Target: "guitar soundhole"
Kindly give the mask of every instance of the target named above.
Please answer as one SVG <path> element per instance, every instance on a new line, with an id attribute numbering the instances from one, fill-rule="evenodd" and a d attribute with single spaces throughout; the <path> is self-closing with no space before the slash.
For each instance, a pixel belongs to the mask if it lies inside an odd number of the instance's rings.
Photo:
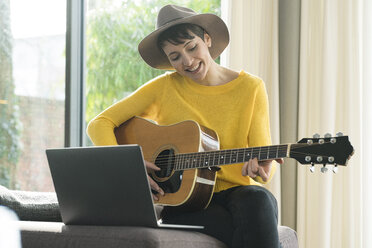
<path id="1" fill-rule="evenodd" d="M 155 163 L 161 170 L 155 172 L 156 176 L 157 176 L 160 178 L 169 177 L 171 174 L 173 170 L 174 164 L 174 151 L 171 149 L 167 150 L 165 150 L 161 152 L 158 156 L 155 161 Z"/>
<path id="2" fill-rule="evenodd" d="M 169 193 L 173 193 L 178 191 L 180 187 L 182 179 L 182 171 L 174 171 L 175 158 L 174 151 L 173 149 L 169 149 L 161 152 L 158 156 L 155 161 L 155 164 L 162 170 L 154 172 L 157 178 L 159 179 L 153 178 L 157 183 L 163 190 L 164 192 Z M 160 179 L 166 179 L 164 180 L 158 180 Z"/>

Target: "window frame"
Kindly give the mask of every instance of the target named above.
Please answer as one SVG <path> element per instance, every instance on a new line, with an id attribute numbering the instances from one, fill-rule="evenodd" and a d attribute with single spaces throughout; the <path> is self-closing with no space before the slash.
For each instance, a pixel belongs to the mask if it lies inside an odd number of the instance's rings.
<path id="1" fill-rule="evenodd" d="M 65 93 L 65 147 L 76 147 L 85 145 L 84 137 L 85 127 L 84 119 L 85 113 L 85 42 L 85 32 L 86 28 L 85 21 L 85 17 L 86 1 L 82 0 L 81 1 L 67 0 L 66 33 L 66 62 Z"/>

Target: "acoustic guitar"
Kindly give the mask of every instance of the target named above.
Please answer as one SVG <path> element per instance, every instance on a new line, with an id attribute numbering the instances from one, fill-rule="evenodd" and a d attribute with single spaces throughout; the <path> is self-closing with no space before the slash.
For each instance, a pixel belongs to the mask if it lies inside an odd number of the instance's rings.
<path id="1" fill-rule="evenodd" d="M 171 206 L 190 211 L 199 210 L 207 207 L 213 194 L 217 172 L 220 166 L 241 163 L 245 162 L 252 158 L 258 158 L 258 160 L 269 160 L 281 158 L 293 158 L 302 164 L 311 164 L 313 169 L 315 164 L 323 164 L 322 173 L 326 170 L 326 164 L 338 165 L 346 166 L 347 162 L 353 153 L 353 148 L 349 141 L 347 136 L 339 135 L 335 138 L 328 135 L 323 138 L 317 137 L 300 139 L 297 143 L 223 150 L 219 150 L 218 135 L 212 130 L 202 126 L 195 122 L 190 120 L 167 126 L 161 126 L 141 117 L 133 117 L 114 130 L 118 144 L 137 144 L 141 146 L 145 160 L 155 163 L 162 170 L 152 172 L 151 176 L 165 192 L 164 196 L 158 195 L 158 199 L 155 204 Z"/>

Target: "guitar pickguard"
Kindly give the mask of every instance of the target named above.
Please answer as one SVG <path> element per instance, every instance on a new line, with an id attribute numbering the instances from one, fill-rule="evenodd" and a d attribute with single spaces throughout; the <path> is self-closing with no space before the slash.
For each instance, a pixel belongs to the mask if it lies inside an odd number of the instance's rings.
<path id="1" fill-rule="evenodd" d="M 173 173 L 172 174 L 166 181 L 158 181 L 157 182 L 158 178 L 151 175 L 151 176 L 155 182 L 156 181 L 160 188 L 162 188 L 165 193 L 173 193 L 177 192 L 180 188 L 182 180 L 182 177 L 183 171 L 177 171 Z M 153 193 L 158 193 L 156 192 L 155 192 Z"/>

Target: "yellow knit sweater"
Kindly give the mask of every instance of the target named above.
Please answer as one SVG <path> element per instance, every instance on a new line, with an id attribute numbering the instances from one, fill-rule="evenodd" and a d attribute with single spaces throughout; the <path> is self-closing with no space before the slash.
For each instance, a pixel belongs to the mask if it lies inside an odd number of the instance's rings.
<path id="1" fill-rule="evenodd" d="M 126 98 L 111 106 L 88 123 L 87 133 L 95 145 L 117 145 L 114 133 L 114 128 L 134 116 L 139 116 L 156 121 L 160 125 L 171 125 L 186 120 L 192 120 L 217 132 L 220 142 L 220 149 L 229 149 L 271 145 L 269 121 L 268 100 L 265 86 L 262 80 L 245 72 L 241 71 L 236 79 L 223 85 L 215 86 L 207 86 L 201 85 L 186 77 L 181 76 L 176 72 L 164 74 L 143 85 L 132 94 Z M 241 175 L 242 164 L 222 166 L 218 172 L 215 193 L 236 186 L 264 183 L 259 176 L 255 180 Z M 270 181 L 277 167 L 274 162 L 271 170 Z"/>

